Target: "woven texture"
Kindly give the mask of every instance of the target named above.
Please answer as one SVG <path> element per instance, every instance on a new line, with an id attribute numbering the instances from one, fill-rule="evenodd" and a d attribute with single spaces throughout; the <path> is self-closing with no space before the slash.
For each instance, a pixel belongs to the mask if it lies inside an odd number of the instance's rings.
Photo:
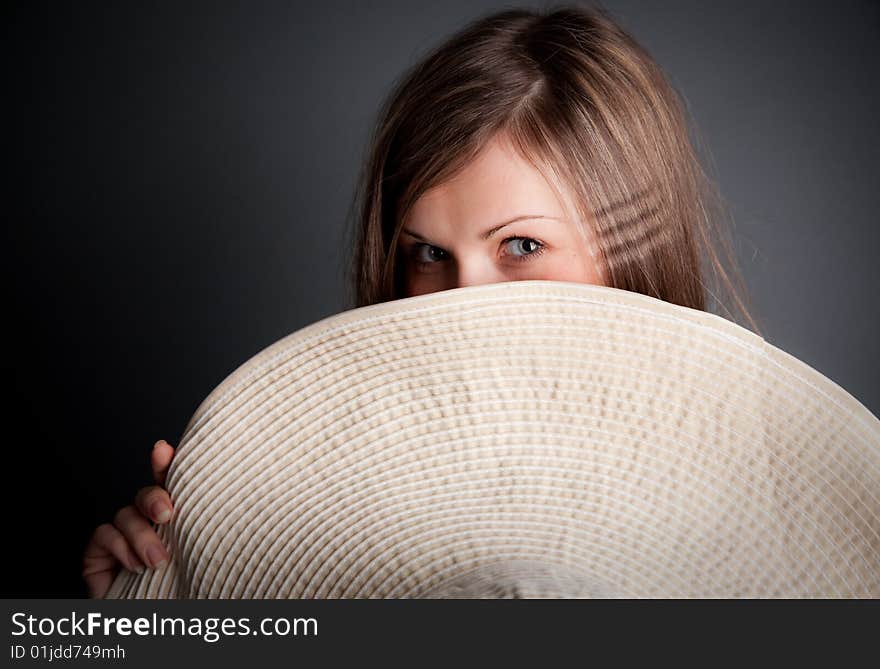
<path id="1" fill-rule="evenodd" d="M 879 597 L 880 582 L 880 421 L 852 396 L 817 371 L 745 329 L 716 316 L 622 290 L 567 282 L 521 281 L 455 289 L 351 310 L 314 323 L 265 348 L 225 379 L 200 405 L 183 433 L 166 482 L 176 508 L 172 522 L 157 529 L 173 558 L 163 570 L 118 574 L 107 598 L 640 597 Z"/>

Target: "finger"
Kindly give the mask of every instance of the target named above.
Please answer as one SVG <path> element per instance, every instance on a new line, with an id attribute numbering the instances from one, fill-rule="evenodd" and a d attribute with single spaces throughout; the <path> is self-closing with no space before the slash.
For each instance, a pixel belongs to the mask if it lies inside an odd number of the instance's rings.
<path id="1" fill-rule="evenodd" d="M 175 450 L 166 440 L 159 440 L 154 445 L 151 456 L 151 466 L 154 479 L 158 485 L 164 486 L 167 472 L 174 455 Z"/>
<path id="2" fill-rule="evenodd" d="M 112 571 L 104 571 L 88 576 L 84 576 L 88 590 L 90 598 L 97 599 L 103 599 L 115 579 L 115 573 Z"/>
<path id="3" fill-rule="evenodd" d="M 99 599 L 103 598 L 115 579 L 119 569 L 119 562 L 114 555 L 107 554 L 99 557 L 84 556 L 82 574 L 88 589 L 89 597 Z"/>
<path id="4" fill-rule="evenodd" d="M 132 549 L 122 533 L 110 523 L 104 523 L 95 530 L 84 552 L 83 567 L 83 577 L 104 571 L 113 570 L 119 562 L 131 571 L 141 573 L 145 570 L 144 564 Z"/>
<path id="5" fill-rule="evenodd" d="M 161 568 L 169 557 L 167 552 L 158 535 L 150 524 L 149 520 L 133 505 L 129 505 L 119 510 L 114 518 L 114 525 L 123 535 L 138 557 L 147 565 L 154 568 Z"/>
<path id="6" fill-rule="evenodd" d="M 168 522 L 172 516 L 173 508 L 170 497 L 167 491 L 160 487 L 155 485 L 141 488 L 136 495 L 135 500 L 135 504 L 141 514 L 155 522 L 160 524 Z"/>

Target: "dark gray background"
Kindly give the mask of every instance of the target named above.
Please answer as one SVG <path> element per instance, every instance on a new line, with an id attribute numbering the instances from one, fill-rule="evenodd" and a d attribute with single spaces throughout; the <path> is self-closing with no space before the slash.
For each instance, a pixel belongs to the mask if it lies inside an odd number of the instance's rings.
<path id="1" fill-rule="evenodd" d="M 176 444 L 185 423 L 207 393 L 242 362 L 278 338 L 342 309 L 347 220 L 356 175 L 379 104 L 406 67 L 464 23 L 491 10 L 535 3 L 417 2 L 287 3 L 77 3 L 6 8 L 4 12 L 5 282 L 8 316 L 4 336 L 7 566 L 3 595 L 81 597 L 80 556 L 89 533 L 149 482 L 149 450 L 159 437 Z M 609 2 L 603 3 L 654 55 L 688 103 L 712 160 L 713 170 L 735 216 L 737 249 L 766 339 L 817 368 L 880 414 L 880 339 L 877 334 L 879 168 L 880 9 L 875 2 Z"/>

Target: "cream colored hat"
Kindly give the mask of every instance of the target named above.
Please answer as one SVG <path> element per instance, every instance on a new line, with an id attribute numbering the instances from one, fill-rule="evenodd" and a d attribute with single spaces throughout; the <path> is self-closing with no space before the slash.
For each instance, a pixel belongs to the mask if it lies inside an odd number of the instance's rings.
<path id="1" fill-rule="evenodd" d="M 177 511 L 171 523 L 158 529 L 173 558 L 165 569 L 139 575 L 122 570 L 107 598 L 687 597 L 880 597 L 880 420 L 827 377 L 743 328 L 716 316 L 618 289 L 556 281 L 520 281 L 454 289 L 347 311 L 305 327 L 264 349 L 226 378 L 200 405 L 183 433 L 166 482 Z"/>

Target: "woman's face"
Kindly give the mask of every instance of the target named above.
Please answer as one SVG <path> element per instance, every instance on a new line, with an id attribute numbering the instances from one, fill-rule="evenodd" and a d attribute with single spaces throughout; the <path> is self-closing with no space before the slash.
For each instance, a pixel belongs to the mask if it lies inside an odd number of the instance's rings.
<path id="1" fill-rule="evenodd" d="M 406 295 L 412 296 L 460 287 L 507 281 L 537 279 L 602 284 L 600 271 L 575 223 L 542 175 L 505 142 L 497 139 L 489 143 L 479 156 L 452 180 L 426 192 L 418 199 L 405 224 L 401 237 Z"/>

